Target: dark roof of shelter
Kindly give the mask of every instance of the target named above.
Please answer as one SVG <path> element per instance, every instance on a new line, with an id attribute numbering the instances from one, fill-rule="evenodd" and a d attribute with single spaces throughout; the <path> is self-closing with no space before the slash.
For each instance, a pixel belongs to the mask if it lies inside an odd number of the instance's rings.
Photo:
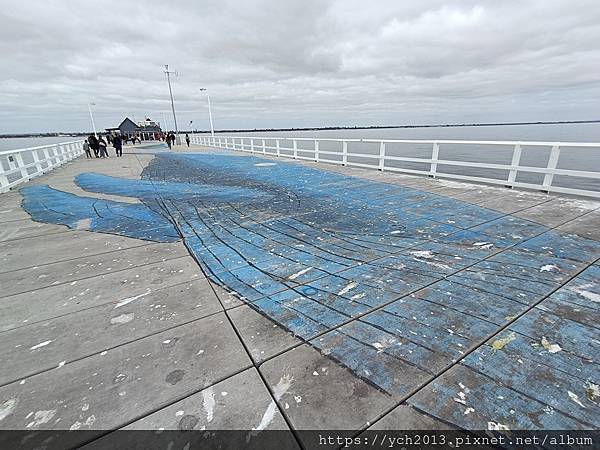
<path id="1" fill-rule="evenodd" d="M 125 125 L 131 124 L 132 125 L 135 127 L 137 127 L 137 124 L 127 117 L 121 122 L 121 123 L 118 127 L 119 129 Z"/>

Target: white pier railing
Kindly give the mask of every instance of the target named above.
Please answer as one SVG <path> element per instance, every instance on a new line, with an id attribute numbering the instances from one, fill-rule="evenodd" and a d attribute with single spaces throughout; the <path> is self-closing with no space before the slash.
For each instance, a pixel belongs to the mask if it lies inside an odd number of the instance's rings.
<path id="1" fill-rule="evenodd" d="M 27 181 L 33 178 L 49 171 L 63 164 L 80 156 L 84 153 L 83 146 L 83 140 L 19 149 L 4 151 L 0 151 L 0 192 L 6 192 L 16 185 Z"/>
<path id="2" fill-rule="evenodd" d="M 255 137 L 241 136 L 223 136 L 193 135 L 190 140 L 196 144 L 258 154 L 337 164 L 427 176 L 514 187 L 600 198 L 600 164 L 591 167 L 587 170 L 558 169 L 562 149 L 587 148 L 600 149 L 600 143 L 513 141 L 428 140 L 343 139 L 260 136 Z M 512 156 L 510 164 L 503 164 L 447 159 L 440 159 L 440 149 L 444 146 L 471 148 L 475 146 L 490 146 L 511 152 Z M 543 149 L 549 152 L 546 165 L 542 167 L 521 164 L 522 154 L 531 148 Z M 426 157 L 411 157 L 394 155 L 386 151 L 389 146 L 406 144 L 428 149 Z M 503 176 L 497 177 L 459 173 L 448 173 L 440 170 L 440 166 L 461 168 L 471 170 L 493 169 Z M 555 185 L 555 176 L 575 177 L 586 180 L 585 189 Z M 539 182 L 518 181 L 517 176 L 524 174 L 539 174 Z M 421 166 L 421 169 L 398 167 L 398 162 L 410 163 Z M 592 184 L 598 186 L 598 190 L 586 188 Z M 328 148 L 324 149 L 326 143 Z"/>

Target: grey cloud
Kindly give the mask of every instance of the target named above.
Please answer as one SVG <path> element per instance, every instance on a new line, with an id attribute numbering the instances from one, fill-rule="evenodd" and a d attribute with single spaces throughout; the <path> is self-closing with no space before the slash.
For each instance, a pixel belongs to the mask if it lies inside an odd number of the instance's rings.
<path id="1" fill-rule="evenodd" d="M 145 114 L 160 120 L 171 109 L 162 65 L 167 63 L 180 74 L 172 82 L 180 123 L 207 127 L 205 98 L 197 88 L 208 87 L 213 101 L 215 120 L 218 127 L 250 127 L 403 123 L 596 118 L 597 108 L 592 100 L 600 91 L 600 9 L 595 1 L 544 0 L 491 2 L 486 0 L 401 2 L 388 0 L 367 3 L 359 0 L 288 0 L 177 2 L 150 0 L 145 2 L 52 0 L 38 3 L 34 9 L 29 2 L 9 2 L 0 12 L 0 133 L 11 132 L 90 129 L 86 105 L 93 97 L 99 127 L 113 126 L 126 114 L 141 120 Z"/>

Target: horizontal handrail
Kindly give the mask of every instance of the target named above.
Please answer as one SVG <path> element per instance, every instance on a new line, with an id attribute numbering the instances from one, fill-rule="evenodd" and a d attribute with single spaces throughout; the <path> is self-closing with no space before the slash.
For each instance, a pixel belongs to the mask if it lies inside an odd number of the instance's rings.
<path id="1" fill-rule="evenodd" d="M 555 175 L 583 178 L 593 180 L 600 180 L 600 170 L 578 170 L 557 168 L 561 153 L 561 148 L 581 147 L 600 148 L 600 143 L 575 142 L 527 141 L 483 141 L 440 139 L 376 139 L 300 137 L 210 135 L 191 135 L 192 143 L 251 153 L 328 163 L 428 176 L 435 178 L 445 178 L 522 188 L 600 198 L 600 182 L 597 190 L 566 187 L 553 184 Z M 512 160 L 510 164 L 504 164 L 446 159 L 440 159 L 439 153 L 441 145 L 479 145 L 508 146 L 512 147 Z M 431 145 L 431 155 L 427 157 L 409 157 L 386 154 L 386 144 L 398 144 Z M 548 160 L 545 167 L 526 166 L 519 165 L 523 149 L 528 147 L 545 147 L 550 150 Z M 477 169 L 488 169 L 507 172 L 506 179 L 475 175 L 465 175 L 440 171 L 439 166 L 446 166 Z M 530 173 L 544 175 L 542 183 L 534 183 L 517 181 L 518 173 Z M 426 165 L 427 170 L 390 166 L 391 162 L 406 162 Z M 341 143 L 341 150 L 321 149 L 319 144 L 323 142 Z M 379 144 L 379 150 L 366 148 L 360 144 Z M 324 159 L 322 155 L 335 155 L 341 159 Z M 307 141 L 313 144 L 307 146 Z M 367 153 L 370 149 L 374 153 Z"/>
<path id="2" fill-rule="evenodd" d="M 20 184 L 49 171 L 63 164 L 80 156 L 84 153 L 83 146 L 83 140 L 79 140 L 18 149 L 8 150 L 0 152 L 0 192 L 6 192 L 16 185 Z"/>
<path id="3" fill-rule="evenodd" d="M 34 150 L 45 149 L 43 148 L 53 147 L 57 145 L 65 145 L 79 143 L 84 141 L 82 140 L 75 141 L 70 141 L 57 143 L 49 144 L 38 146 L 22 148 L 0 151 L 0 156 L 3 156 L 9 154 L 22 152 Z"/>
<path id="4" fill-rule="evenodd" d="M 499 141 L 481 140 L 482 141 L 469 140 L 427 139 L 429 140 L 417 139 L 398 139 L 350 138 L 336 138 L 292 137 L 256 136 L 247 136 L 215 135 L 214 138 L 243 139 L 247 140 L 252 139 L 256 141 L 263 140 L 298 141 L 308 141 L 313 142 L 316 140 L 320 142 L 354 142 L 377 143 L 383 142 L 388 143 L 403 143 L 430 144 L 434 143 L 443 144 L 465 144 L 488 145 L 508 145 L 535 146 L 553 146 L 557 145 L 563 147 L 600 147 L 600 143 L 575 142 L 569 141 Z M 196 137 L 204 137 L 212 139 L 212 136 L 196 135 L 192 135 Z"/>

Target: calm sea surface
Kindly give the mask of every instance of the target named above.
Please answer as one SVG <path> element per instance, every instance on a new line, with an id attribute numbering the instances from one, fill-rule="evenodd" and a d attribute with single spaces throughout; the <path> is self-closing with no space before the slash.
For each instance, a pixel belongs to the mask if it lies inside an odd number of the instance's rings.
<path id="1" fill-rule="evenodd" d="M 600 143 L 600 124 L 568 124 L 456 127 L 392 129 L 304 131 L 292 132 L 243 132 L 238 135 L 251 136 L 314 137 L 326 138 L 417 139 L 502 140 Z M 480 145 L 448 145 L 440 145 L 440 159 L 505 164 L 509 164 L 512 157 L 512 147 L 504 147 Z M 600 148 L 573 148 L 563 147 L 561 153 L 558 168 L 593 171 L 600 171 Z M 76 137 L 48 137 L 46 138 L 20 138 L 0 139 L 0 151 L 76 140 L 81 139 Z M 431 144 L 388 144 L 385 151 L 387 155 L 427 158 L 431 157 Z M 440 165 L 437 170 L 447 173 L 505 179 L 507 175 L 506 171 Z M 536 167 L 544 167 L 547 163 L 550 149 L 542 147 L 523 147 L 521 165 Z M 553 184 L 568 187 L 573 187 L 600 191 L 600 180 L 596 180 L 563 176 L 555 176 Z M 379 147 L 377 143 L 349 143 L 349 152 L 378 155 Z M 420 163 L 412 163 L 395 161 L 388 164 L 393 167 L 421 170 L 428 170 L 428 165 Z M 516 181 L 536 183 L 540 183 L 544 175 L 532 173 L 520 172 Z M 341 151 L 341 143 L 331 142 L 321 142 L 320 151 Z M 299 151 L 312 149 L 314 144 L 310 142 L 299 143 Z M 348 161 L 373 164 L 374 160 L 356 157 Z M 338 160 L 338 156 L 326 155 L 327 159 Z M 266 145 L 275 145 L 272 141 Z"/>

